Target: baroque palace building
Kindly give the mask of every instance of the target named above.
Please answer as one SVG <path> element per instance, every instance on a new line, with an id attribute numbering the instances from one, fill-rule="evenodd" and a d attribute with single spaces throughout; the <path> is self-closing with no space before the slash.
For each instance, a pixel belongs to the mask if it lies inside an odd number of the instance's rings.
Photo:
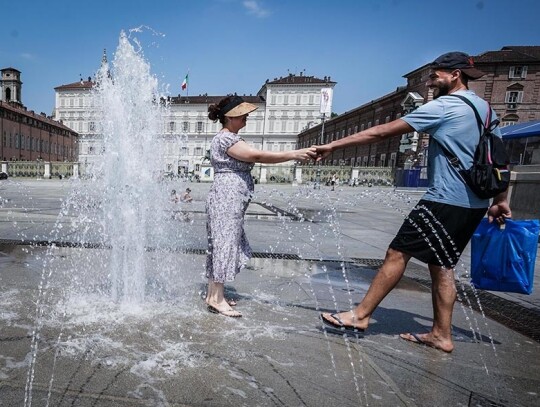
<path id="1" fill-rule="evenodd" d="M 329 107 L 331 111 L 331 95 L 336 82 L 331 81 L 330 77 L 319 78 L 312 76 L 307 76 L 302 72 L 266 81 L 255 95 L 241 95 L 245 100 L 258 106 L 257 110 L 251 113 L 247 126 L 239 132 L 246 142 L 257 148 L 272 151 L 286 151 L 296 148 L 298 133 L 321 122 L 321 96 L 330 94 Z M 162 102 L 166 105 L 162 138 L 166 143 L 163 172 L 176 176 L 193 176 L 205 179 L 204 174 L 208 175 L 209 163 L 206 154 L 213 136 L 221 129 L 221 124 L 212 122 L 207 118 L 209 104 L 216 103 L 226 95 L 212 96 L 205 94 L 194 96 L 181 96 L 169 97 Z M 79 161 L 84 169 L 91 172 L 91 166 L 98 160 L 103 148 L 100 135 L 96 133 L 96 117 L 92 107 L 91 94 L 94 84 L 91 78 L 56 87 L 55 110 L 55 119 L 60 120 L 80 135 L 79 146 Z M 276 166 L 259 166 L 256 178 L 264 182 L 268 178 L 283 177 Z"/>
<path id="2" fill-rule="evenodd" d="M 540 119 L 540 46 L 506 46 L 497 51 L 489 51 L 473 57 L 477 67 L 487 74 L 483 78 L 469 82 L 470 89 L 490 103 L 496 112 L 503 126 Z M 300 133 L 298 137 L 299 147 L 305 147 L 323 142 L 329 142 L 382 123 L 397 119 L 432 99 L 432 94 L 425 85 L 429 74 L 429 63 L 404 75 L 407 84 L 379 98 L 363 104 L 356 108 Z M 415 132 L 369 145 L 353 147 L 335 152 L 324 161 L 322 165 L 344 165 L 370 167 L 401 167 L 411 165 L 426 165 L 429 136 Z"/>
<path id="3" fill-rule="evenodd" d="M 62 123 L 43 113 L 37 114 L 23 105 L 22 98 L 22 89 L 21 72 L 13 68 L 5 68 L 0 70 L 1 75 L 0 84 L 0 138 L 0 161 L 75 161 L 77 157 L 77 133 Z"/>

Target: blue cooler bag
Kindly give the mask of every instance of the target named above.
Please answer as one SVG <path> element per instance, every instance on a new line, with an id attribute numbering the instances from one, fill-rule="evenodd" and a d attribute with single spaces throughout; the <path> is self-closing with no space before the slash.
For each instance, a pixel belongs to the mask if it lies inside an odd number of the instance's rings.
<path id="1" fill-rule="evenodd" d="M 501 228 L 496 222 L 490 223 L 484 217 L 473 235 L 471 243 L 471 282 L 475 288 L 486 290 L 531 294 L 533 287 L 533 279 L 540 227 L 540 220 L 514 220 L 508 219 Z"/>

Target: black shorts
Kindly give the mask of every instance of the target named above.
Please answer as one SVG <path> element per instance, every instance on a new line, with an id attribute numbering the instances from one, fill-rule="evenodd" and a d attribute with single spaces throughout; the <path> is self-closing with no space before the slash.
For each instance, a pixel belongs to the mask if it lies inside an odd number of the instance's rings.
<path id="1" fill-rule="evenodd" d="M 407 217 L 389 247 L 396 250 L 407 254 L 419 260 L 428 264 L 443 266 L 447 268 L 453 268 L 457 263 L 462 252 L 467 245 L 478 225 L 486 212 L 488 208 L 466 208 L 424 200 L 420 200 Z"/>

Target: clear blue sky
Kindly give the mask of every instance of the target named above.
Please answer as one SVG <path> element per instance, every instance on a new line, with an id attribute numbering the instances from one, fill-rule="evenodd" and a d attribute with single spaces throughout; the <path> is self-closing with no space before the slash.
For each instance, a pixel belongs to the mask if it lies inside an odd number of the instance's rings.
<path id="1" fill-rule="evenodd" d="M 403 75 L 448 51 L 459 50 L 475 54 L 509 45 L 540 45 L 540 2 L 536 0 L 325 0 L 116 0 L 79 2 L 72 0 L 21 0 L 5 2 L 1 7 L 2 23 L 0 27 L 0 67 L 15 67 L 22 72 L 23 102 L 29 109 L 50 114 L 54 106 L 54 87 L 92 76 L 99 67 L 104 47 L 111 61 L 117 46 L 120 32 L 143 26 L 150 27 L 131 36 L 138 39 L 153 72 L 169 95 L 178 95 L 185 73 L 190 70 L 189 94 L 223 95 L 228 93 L 255 94 L 266 80 L 305 70 L 305 74 L 319 77 L 330 76 L 337 83 L 334 94 L 334 112 L 342 113 L 394 90 L 405 83 Z"/>

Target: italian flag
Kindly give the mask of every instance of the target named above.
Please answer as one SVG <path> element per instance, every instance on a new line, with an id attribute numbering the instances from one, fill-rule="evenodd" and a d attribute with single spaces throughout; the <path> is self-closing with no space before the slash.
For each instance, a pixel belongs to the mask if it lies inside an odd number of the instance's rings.
<path id="1" fill-rule="evenodd" d="M 188 86 L 188 79 L 189 73 L 187 73 L 181 85 L 181 89 L 184 90 L 186 90 Z"/>

